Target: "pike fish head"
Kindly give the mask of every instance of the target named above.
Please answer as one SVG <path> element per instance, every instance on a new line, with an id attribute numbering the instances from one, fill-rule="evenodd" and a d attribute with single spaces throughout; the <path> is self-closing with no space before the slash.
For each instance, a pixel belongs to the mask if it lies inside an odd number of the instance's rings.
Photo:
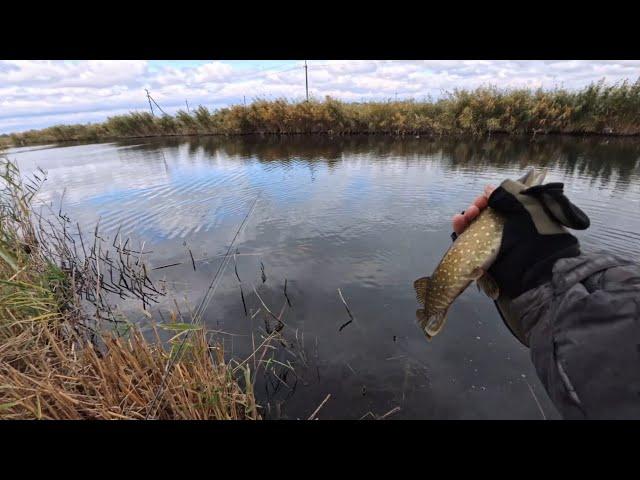
<path id="1" fill-rule="evenodd" d="M 524 175 L 517 180 L 519 182 L 523 184 L 527 187 L 533 187 L 531 186 L 541 185 L 545 178 L 547 173 L 547 167 L 538 170 L 534 167 L 530 167 Z"/>
<path id="2" fill-rule="evenodd" d="M 428 309 L 420 309 L 416 311 L 416 318 L 421 328 L 429 340 L 441 331 L 445 323 L 447 314 L 447 310 L 441 311 L 433 311 L 431 313 Z"/>

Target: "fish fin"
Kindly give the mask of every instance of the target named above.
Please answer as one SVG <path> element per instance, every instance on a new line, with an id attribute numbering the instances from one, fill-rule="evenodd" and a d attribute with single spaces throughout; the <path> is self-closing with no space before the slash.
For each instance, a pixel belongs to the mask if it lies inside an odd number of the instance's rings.
<path id="1" fill-rule="evenodd" d="M 470 274 L 470 276 L 473 280 L 477 280 L 476 281 L 482 277 L 485 273 L 483 269 L 479 267 L 475 268 L 474 268 Z"/>
<path id="2" fill-rule="evenodd" d="M 488 296 L 494 300 L 498 299 L 499 293 L 499 288 L 494 278 L 490 274 L 485 272 L 483 276 L 476 280 L 477 285 L 479 290 L 481 290 Z"/>
<path id="3" fill-rule="evenodd" d="M 418 302 L 424 305 L 425 304 L 427 287 L 430 281 L 430 277 L 422 277 L 414 281 L 414 288 L 416 292 L 416 297 Z"/>
<path id="4" fill-rule="evenodd" d="M 443 327 L 446 320 L 447 310 L 437 312 L 437 313 L 428 316 L 424 309 L 420 309 L 416 311 L 416 317 L 426 336 L 429 340 L 440 332 Z"/>

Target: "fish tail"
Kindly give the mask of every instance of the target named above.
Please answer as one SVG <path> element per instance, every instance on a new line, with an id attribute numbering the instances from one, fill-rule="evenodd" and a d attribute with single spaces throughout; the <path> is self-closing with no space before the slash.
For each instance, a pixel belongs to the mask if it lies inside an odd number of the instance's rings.
<path id="1" fill-rule="evenodd" d="M 426 300 L 427 287 L 428 287 L 430 281 L 430 277 L 422 277 L 414 281 L 414 288 L 416 292 L 416 297 L 419 303 L 424 305 Z"/>
<path id="2" fill-rule="evenodd" d="M 428 339 L 430 339 L 439 333 L 445 324 L 447 314 L 447 310 L 440 311 L 430 315 L 429 316 L 423 308 L 416 311 L 416 316 L 419 323 Z"/>

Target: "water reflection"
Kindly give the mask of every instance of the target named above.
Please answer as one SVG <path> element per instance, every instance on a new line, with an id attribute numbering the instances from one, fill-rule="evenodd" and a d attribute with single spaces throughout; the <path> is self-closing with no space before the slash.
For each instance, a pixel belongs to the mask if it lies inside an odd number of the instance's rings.
<path id="1" fill-rule="evenodd" d="M 391 158 L 408 162 L 426 159 L 438 159 L 443 161 L 443 166 L 455 171 L 461 168 L 480 169 L 490 167 L 522 168 L 532 164 L 560 169 L 569 175 L 577 175 L 608 183 L 612 174 L 623 184 L 628 184 L 631 175 L 636 174 L 640 157 L 640 141 L 633 138 L 571 137 L 540 137 L 536 139 L 499 136 L 483 140 L 444 138 L 439 139 L 408 137 L 399 138 L 372 136 L 356 136 L 342 137 L 288 135 L 276 136 L 206 137 L 188 142 L 186 151 L 194 162 L 204 154 L 214 159 L 221 154 L 229 158 L 244 159 L 254 158 L 260 162 L 276 161 L 280 163 L 325 161 L 330 166 L 345 158 L 363 155 L 380 159 Z M 157 152 L 159 147 L 175 149 L 186 144 L 183 138 L 169 138 L 138 145 L 137 150 Z"/>
<path id="2" fill-rule="evenodd" d="M 205 316 L 210 326 L 226 331 L 225 346 L 230 354 L 242 356 L 251 351 L 251 333 L 264 324 L 260 303 L 251 290 L 254 285 L 263 300 L 279 312 L 283 306 L 290 331 L 299 334 L 287 346 L 273 361 L 296 363 L 295 373 L 277 372 L 280 380 L 260 379 L 256 386 L 272 417 L 306 418 L 330 392 L 332 397 L 323 408 L 323 418 L 358 418 L 370 411 L 379 415 L 399 406 L 398 418 L 540 418 L 530 387 L 535 391 L 548 417 L 556 414 L 536 378 L 526 351 L 504 328 L 491 303 L 473 288 L 464 293 L 451 309 L 445 331 L 428 344 L 415 322 L 416 303 L 411 282 L 431 272 L 448 246 L 451 214 L 465 207 L 484 185 L 519 175 L 528 164 L 549 167 L 548 181 L 565 181 L 568 195 L 591 216 L 592 228 L 578 234 L 585 249 L 602 249 L 634 257 L 640 247 L 640 142 L 632 139 L 541 137 L 535 140 L 500 137 L 482 140 L 373 137 L 292 137 L 224 137 L 149 139 L 9 152 L 26 172 L 38 165 L 47 170 L 49 179 L 39 197 L 44 202 L 59 202 L 63 194 L 67 213 L 91 229 L 99 218 L 106 237 L 121 228 L 151 248 L 150 266 L 177 263 L 181 265 L 156 271 L 183 306 L 199 304 L 237 228 L 257 197 L 257 207 L 236 242 L 237 270 L 245 289 L 247 316 L 233 269 L 226 269 Z M 349 318 L 336 289 L 340 288 L 356 320 L 341 330 Z M 283 290 L 285 279 L 292 307 L 285 306 Z M 188 251 L 193 253 L 198 268 L 194 273 Z"/>

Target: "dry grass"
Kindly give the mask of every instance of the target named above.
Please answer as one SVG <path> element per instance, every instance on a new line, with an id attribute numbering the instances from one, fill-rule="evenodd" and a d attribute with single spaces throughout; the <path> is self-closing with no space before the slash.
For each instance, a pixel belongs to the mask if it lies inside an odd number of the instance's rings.
<path id="1" fill-rule="evenodd" d="M 350 103 L 327 97 L 324 101 L 292 102 L 286 99 L 268 100 L 256 99 L 249 105 L 235 105 L 210 112 L 206 107 L 201 106 L 191 112 L 179 111 L 174 115 L 155 116 L 147 112 L 133 112 L 108 118 L 104 123 L 82 125 L 59 125 L 40 130 L 35 130 L 9 135 L 10 140 L 14 145 L 75 140 L 95 141 L 105 139 L 152 136 L 220 134 L 224 135 L 273 133 L 278 134 L 320 133 L 341 134 L 357 134 L 361 133 L 390 134 L 465 135 L 482 136 L 494 133 L 540 135 L 551 133 L 625 135 L 640 135 L 640 80 L 633 83 L 626 82 L 610 85 L 600 81 L 575 92 L 563 89 L 545 90 L 482 88 L 472 90 L 456 90 L 437 100 L 414 100 Z"/>
<path id="2" fill-rule="evenodd" d="M 253 392 L 248 363 L 233 366 L 226 361 L 220 344 L 211 344 L 210 336 L 201 326 L 170 323 L 164 326 L 177 332 L 170 342 L 162 342 L 154 327 L 155 338 L 147 339 L 135 326 L 129 325 L 126 333 L 98 329 L 82 309 L 79 296 L 67 271 L 48 258 L 32 219 L 31 203 L 35 190 L 20 181 L 18 171 L 8 162 L 4 162 L 3 188 L 0 204 L 0 419 L 260 419 Z"/>
<path id="3" fill-rule="evenodd" d="M 221 347 L 209 347 L 203 332 L 193 335 L 188 354 L 174 363 L 160 340 L 149 342 L 135 328 L 128 337 L 102 336 L 103 345 L 98 349 L 94 344 L 66 331 L 60 318 L 51 317 L 47 320 L 3 321 L 0 372 L 0 418 L 9 419 L 258 419 L 259 415 L 252 392 L 243 392 L 225 361 Z"/>

